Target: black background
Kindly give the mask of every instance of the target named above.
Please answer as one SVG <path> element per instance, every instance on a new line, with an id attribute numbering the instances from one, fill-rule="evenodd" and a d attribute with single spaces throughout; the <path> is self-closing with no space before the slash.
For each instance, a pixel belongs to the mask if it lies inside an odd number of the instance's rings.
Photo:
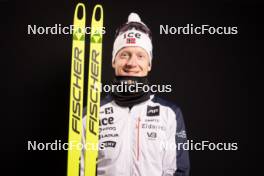
<path id="1" fill-rule="evenodd" d="M 151 28 L 153 35 L 154 54 L 152 71 L 150 75 L 150 82 L 160 84 L 172 84 L 173 92 L 159 94 L 163 97 L 176 103 L 181 107 L 184 116 L 189 139 L 198 142 L 205 140 L 213 142 L 238 142 L 238 151 L 190 151 L 191 167 L 191 176 L 203 175 L 213 176 L 249 174 L 254 171 L 248 165 L 253 161 L 249 159 L 249 154 L 254 155 L 256 151 L 249 150 L 249 113 L 254 116 L 254 112 L 249 112 L 249 82 L 251 74 L 255 72 L 249 64 L 256 58 L 256 20 L 254 16 L 258 5 L 252 1 L 245 3 L 238 1 L 219 1 L 213 3 L 209 1 L 163 1 L 98 1 L 94 2 L 84 1 L 87 13 L 87 27 L 90 23 L 92 10 L 96 3 L 102 4 L 104 9 L 104 23 L 107 30 L 103 40 L 103 82 L 109 82 L 113 76 L 113 71 L 111 67 L 111 56 L 115 29 L 122 23 L 126 22 L 128 14 L 133 11 L 139 13 L 143 21 Z M 2 154 L 8 174 L 5 175 L 66 175 L 67 151 L 27 151 L 27 141 L 50 142 L 57 140 L 67 143 L 68 131 L 68 109 L 71 55 L 72 39 L 70 35 L 27 35 L 27 25 L 52 26 L 57 23 L 66 26 L 72 24 L 75 6 L 79 1 L 51 1 L 37 2 L 21 1 L 17 3 L 6 1 L 1 1 L 1 28 L 2 38 L 6 42 L 1 42 L 1 50 L 2 70 L 4 72 L 2 88 L 6 88 L 8 97 L 3 107 L 4 113 L 1 130 L 3 130 Z M 185 26 L 189 24 L 199 25 L 206 24 L 213 26 L 238 26 L 238 35 L 159 35 L 159 24 L 167 24 L 171 26 Z M 88 59 L 89 44 L 89 37 L 87 36 L 86 55 Z"/>

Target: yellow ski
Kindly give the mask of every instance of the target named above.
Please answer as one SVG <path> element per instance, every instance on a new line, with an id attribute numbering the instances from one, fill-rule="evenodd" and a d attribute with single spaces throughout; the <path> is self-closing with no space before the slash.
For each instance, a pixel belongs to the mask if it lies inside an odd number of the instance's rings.
<path id="1" fill-rule="evenodd" d="M 86 146 L 87 146 L 85 154 L 85 176 L 96 176 L 96 162 L 98 154 L 98 145 L 99 132 L 98 127 L 99 129 L 100 95 L 101 72 L 102 56 L 102 43 L 103 35 L 102 37 L 103 19 L 103 9 L 101 5 L 97 5 L 94 7 L 91 24 L 90 45 L 89 63 L 88 84 L 88 94 L 87 109 L 86 132 Z M 99 10 L 100 17 L 96 20 L 96 11 Z"/>
<path id="2" fill-rule="evenodd" d="M 81 151 L 79 147 L 81 143 L 82 131 L 82 122 L 83 108 L 84 76 L 84 65 L 85 43 L 85 30 L 84 32 L 85 27 L 86 13 L 84 4 L 78 3 L 75 9 L 74 17 L 73 42 L 72 40 L 71 74 L 70 92 L 69 127 L 69 131 L 68 142 L 69 146 L 68 151 L 67 172 L 67 176 L 79 176 L 79 166 Z M 78 13 L 82 7 L 82 16 L 79 20 Z M 70 144 L 72 147 L 71 149 Z"/>

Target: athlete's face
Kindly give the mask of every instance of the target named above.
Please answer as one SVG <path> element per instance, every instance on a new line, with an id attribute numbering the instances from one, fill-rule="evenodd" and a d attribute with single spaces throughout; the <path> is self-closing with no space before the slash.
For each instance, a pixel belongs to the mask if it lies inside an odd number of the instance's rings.
<path id="1" fill-rule="evenodd" d="M 140 77 L 147 76 L 149 71 L 151 70 L 150 64 L 150 60 L 149 56 L 145 50 L 140 47 L 126 47 L 122 49 L 116 54 L 116 56 L 114 62 L 113 61 L 112 66 L 115 70 L 115 75 L 118 76 L 138 76 Z"/>

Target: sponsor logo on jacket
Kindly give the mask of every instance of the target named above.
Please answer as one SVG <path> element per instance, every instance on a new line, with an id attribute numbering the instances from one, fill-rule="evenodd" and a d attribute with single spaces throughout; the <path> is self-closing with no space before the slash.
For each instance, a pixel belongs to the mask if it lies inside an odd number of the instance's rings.
<path id="1" fill-rule="evenodd" d="M 165 131 L 166 129 L 166 127 L 161 125 L 156 125 L 152 124 L 142 123 L 142 128 L 145 129 L 149 129 L 160 130 Z"/>
<path id="2" fill-rule="evenodd" d="M 114 137 L 118 137 L 119 136 L 116 132 L 115 134 L 101 134 L 99 135 L 99 139 L 106 138 Z"/>
<path id="3" fill-rule="evenodd" d="M 160 106 L 152 106 L 154 107 L 150 106 L 147 106 L 147 116 L 159 116 L 160 112 Z"/>
<path id="4" fill-rule="evenodd" d="M 113 107 L 109 107 L 105 108 L 105 114 L 112 114 L 113 112 Z"/>
<path id="5" fill-rule="evenodd" d="M 186 132 L 187 131 L 183 130 L 179 132 L 176 132 L 176 136 L 180 138 L 186 138 Z"/>
<path id="6" fill-rule="evenodd" d="M 99 126 L 103 126 L 110 125 L 114 124 L 114 117 L 103 117 L 105 118 L 101 118 L 99 121 Z"/>
<path id="7" fill-rule="evenodd" d="M 115 148 L 116 144 L 116 142 L 114 141 L 104 141 L 103 143 L 105 148 L 106 147 L 110 147 Z"/>
<path id="8" fill-rule="evenodd" d="M 155 140 L 157 137 L 157 133 L 155 132 L 147 132 L 147 135 L 148 139 L 153 140 Z"/>

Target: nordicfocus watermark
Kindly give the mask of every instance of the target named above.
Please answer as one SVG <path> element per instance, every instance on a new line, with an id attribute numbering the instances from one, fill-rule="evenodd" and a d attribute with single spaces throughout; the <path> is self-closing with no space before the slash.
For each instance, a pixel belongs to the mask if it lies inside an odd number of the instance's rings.
<path id="1" fill-rule="evenodd" d="M 216 35 L 233 35 L 238 34 L 238 27 L 234 26 L 212 26 L 207 24 L 205 25 L 196 26 L 193 24 L 188 24 L 185 26 L 174 26 L 164 25 L 160 25 L 160 30 L 159 28 L 160 34 L 163 34 L 168 35 L 166 34 L 181 35 L 181 34 L 188 35 L 192 34 L 201 35 L 205 34 Z"/>
<path id="2" fill-rule="evenodd" d="M 120 84 L 116 85 L 113 84 L 109 85 L 103 85 L 101 84 L 99 88 L 99 91 L 108 93 L 111 92 L 120 92 L 118 93 L 125 92 L 131 92 L 131 93 L 143 91 L 144 92 L 148 92 L 150 91 L 154 93 L 158 92 L 161 93 L 165 93 L 172 92 L 172 86 L 168 84 L 169 85 L 163 85 L 157 84 L 159 85 L 152 84 L 154 85 L 148 85 L 141 83 L 130 84 L 127 82 L 121 82 Z M 96 87 L 95 85 L 95 89 L 97 89 Z"/>
<path id="3" fill-rule="evenodd" d="M 148 92 L 150 91 L 154 93 L 160 92 L 158 93 L 167 93 L 172 92 L 172 85 L 168 84 L 155 84 L 151 85 L 145 84 L 138 82 L 139 83 L 130 84 L 129 81 L 124 81 L 117 85 L 118 84 L 100 84 L 98 87 L 95 83 L 92 87 L 92 88 L 101 92 L 109 93 L 112 92 L 119 92 L 117 93 L 128 92 L 133 93 L 142 91 L 144 92 Z"/>
<path id="4" fill-rule="evenodd" d="M 62 143 L 62 141 L 60 140 L 56 140 L 53 142 L 46 142 L 48 143 L 33 141 L 28 141 L 27 144 L 27 150 L 34 150 L 32 151 L 40 150 L 38 151 L 47 150 L 84 150 L 104 150 L 105 148 L 105 143 L 98 144 L 92 143 L 87 143 L 85 144 L 74 141 L 73 141 L 69 143 Z"/>
<path id="5" fill-rule="evenodd" d="M 29 24 L 28 26 L 27 24 L 27 34 L 30 35 L 59 35 L 63 34 L 68 35 L 74 34 L 74 25 L 64 26 L 61 24 L 55 24 L 52 26 L 41 26 L 33 25 Z M 88 27 L 82 28 L 78 28 L 79 31 L 77 32 L 81 32 L 87 34 L 91 34 L 92 29 L 93 31 L 92 27 L 86 26 Z M 100 28 L 102 29 L 97 29 L 97 33 L 101 34 L 105 34 L 106 32 L 106 31 L 105 27 Z"/>
<path id="6" fill-rule="evenodd" d="M 192 150 L 199 151 L 203 151 L 208 150 L 213 151 L 217 150 L 218 151 L 234 151 L 238 150 L 238 143 L 233 143 L 219 142 L 217 143 L 205 140 L 206 141 L 196 142 L 192 141 L 194 140 L 186 140 L 188 141 L 184 143 L 180 143 L 174 144 L 176 143 L 162 142 L 160 144 L 160 149 L 169 150 L 173 150 L 177 149 L 179 150 L 183 150 L 194 151 Z"/>

